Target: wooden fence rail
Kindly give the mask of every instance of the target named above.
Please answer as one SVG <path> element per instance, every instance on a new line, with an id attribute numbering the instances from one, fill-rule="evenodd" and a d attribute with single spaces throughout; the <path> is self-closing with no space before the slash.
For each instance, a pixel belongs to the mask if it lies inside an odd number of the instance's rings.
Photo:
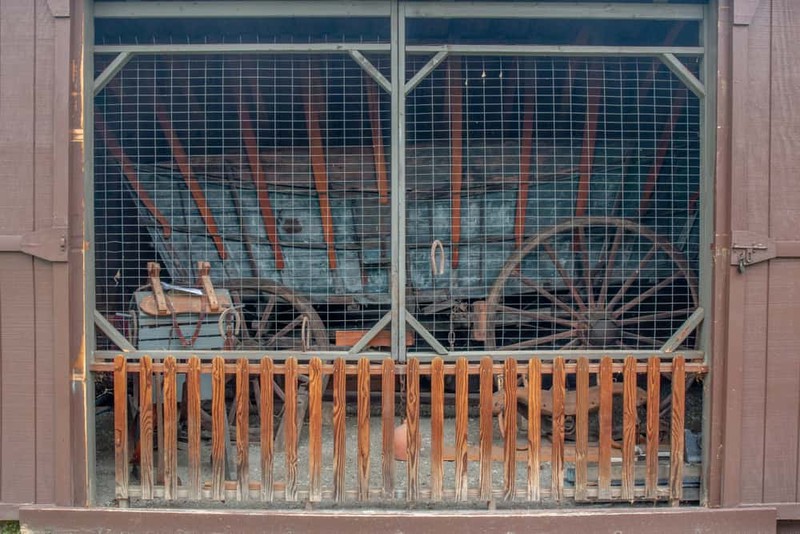
<path id="1" fill-rule="evenodd" d="M 535 501 L 573 499 L 577 502 L 660 500 L 677 503 L 683 498 L 686 375 L 702 373 L 703 367 L 678 357 L 664 363 L 655 356 L 642 363 L 631 357 L 617 363 L 607 357 L 593 364 L 586 359 L 518 362 L 511 358 L 499 365 L 488 357 L 475 366 L 463 358 L 446 363 L 439 357 L 430 363 L 359 360 L 355 366 L 337 358 L 331 365 L 313 357 L 305 365 L 292 358 L 279 365 L 267 357 L 258 362 L 217 358 L 207 365 L 195 357 L 179 363 L 172 356 L 155 363 L 147 356 L 134 363 L 119 355 L 113 363 L 116 497 L 122 506 L 131 499 L 273 501 L 360 501 L 399 499 L 410 501 Z M 297 420 L 298 395 L 308 394 L 308 420 Z M 277 451 L 274 419 L 283 417 L 284 451 Z M 201 400 L 201 383 L 210 379 L 211 400 Z M 358 396 L 355 405 L 347 400 L 348 390 Z M 375 391 L 380 391 L 381 403 L 370 402 Z"/>

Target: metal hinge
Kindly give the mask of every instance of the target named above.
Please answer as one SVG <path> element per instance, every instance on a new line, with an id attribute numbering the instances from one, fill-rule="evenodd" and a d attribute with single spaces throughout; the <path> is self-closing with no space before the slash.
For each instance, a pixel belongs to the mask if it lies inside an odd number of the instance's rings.
<path id="1" fill-rule="evenodd" d="M 54 227 L 35 231 L 20 235 L 0 235 L 0 252 L 21 252 L 51 262 L 66 262 L 68 257 L 67 252 L 67 227 Z"/>

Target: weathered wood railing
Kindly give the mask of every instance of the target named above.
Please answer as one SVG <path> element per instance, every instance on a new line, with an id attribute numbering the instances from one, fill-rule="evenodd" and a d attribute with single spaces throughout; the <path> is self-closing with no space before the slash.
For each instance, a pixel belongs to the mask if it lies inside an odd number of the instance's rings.
<path id="1" fill-rule="evenodd" d="M 612 361 L 609 357 L 591 364 L 585 357 L 569 363 L 565 359 L 493 362 L 488 356 L 477 365 L 462 358 L 448 364 L 438 357 L 430 363 L 359 360 L 356 365 L 337 358 L 331 365 L 313 357 L 306 365 L 292 358 L 279 364 L 266 357 L 259 361 L 215 359 L 207 363 L 195 358 L 179 363 L 171 356 L 156 364 L 147 356 L 134 363 L 119 355 L 114 362 L 116 497 L 124 506 L 130 498 L 153 499 L 297 501 L 398 499 L 440 501 L 497 500 L 529 501 L 573 499 L 579 501 L 679 500 L 683 497 L 685 373 L 703 373 L 702 364 L 685 363 L 683 358 Z M 228 448 L 226 380 L 233 380 L 234 439 Z M 307 381 L 308 421 L 297 425 L 298 383 Z M 284 452 L 277 452 L 273 417 L 280 402 L 283 406 Z M 211 375 L 210 417 L 201 412 L 201 375 Z M 131 485 L 131 442 L 139 448 L 139 484 Z M 210 464 L 203 464 L 202 424 L 211 429 Z M 332 417 L 326 418 L 324 376 L 332 376 Z M 186 440 L 184 460 L 179 468 L 179 419 L 185 418 Z M 258 411 L 257 444 L 251 444 L 250 410 L 253 400 Z M 132 404 L 138 406 L 136 418 L 129 417 L 129 387 L 139 390 Z M 528 422 L 524 439 L 518 433 L 518 411 Z M 405 476 L 398 476 L 396 456 L 405 457 Z M 178 398 L 178 375 L 184 375 L 186 393 Z M 349 434 L 356 447 L 348 448 L 347 419 L 357 427 Z M 502 410 L 502 438 L 496 430 L 499 406 Z M 355 473 L 347 473 L 349 455 L 355 455 Z M 226 455 L 234 455 L 235 469 L 226 470 Z M 621 444 L 612 436 L 621 419 Z M 638 406 L 646 413 L 641 434 Z M 405 430 L 397 423 L 396 408 L 400 408 Z M 564 439 L 569 426 L 574 436 L 574 444 Z M 308 425 L 307 443 L 300 439 L 303 426 Z M 662 381 L 672 386 L 662 400 Z M 502 474 L 493 472 L 494 462 L 502 462 Z M 666 420 L 670 433 L 659 437 Z M 154 470 L 154 449 L 161 466 Z M 371 399 L 380 390 L 380 405 Z M 154 432 L 162 433 L 155 448 Z M 381 435 L 372 445 L 371 432 Z M 348 389 L 357 399 L 348 403 Z M 551 426 L 549 440 L 543 431 Z M 645 447 L 639 452 L 637 437 Z M 323 461 L 332 451 L 332 462 Z M 597 437 L 590 442 L 590 428 Z M 543 390 L 543 381 L 553 385 Z M 329 475 L 326 486 L 323 467 Z"/>

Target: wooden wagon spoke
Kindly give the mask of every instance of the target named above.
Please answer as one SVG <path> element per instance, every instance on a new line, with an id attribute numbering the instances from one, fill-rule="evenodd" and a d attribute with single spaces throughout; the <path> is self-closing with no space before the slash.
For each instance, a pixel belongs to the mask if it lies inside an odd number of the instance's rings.
<path id="1" fill-rule="evenodd" d="M 694 312 L 695 308 L 685 308 L 683 309 L 671 310 L 645 315 L 641 315 L 624 319 L 619 319 L 615 322 L 619 325 L 637 324 L 671 318 L 679 317 L 688 315 Z"/>
<path id="2" fill-rule="evenodd" d="M 602 279 L 602 285 L 597 300 L 598 306 L 602 307 L 606 301 L 609 281 L 614 265 L 617 252 L 621 244 L 624 231 L 622 228 L 617 228 L 611 247 L 607 254 Z"/>
<path id="3" fill-rule="evenodd" d="M 276 342 L 278 338 L 284 337 L 287 333 L 291 331 L 301 324 L 303 319 L 303 315 L 299 315 L 272 336 L 269 340 L 266 345 L 268 347 L 273 346 Z"/>
<path id="4" fill-rule="evenodd" d="M 634 269 L 625 281 L 620 289 L 606 306 L 606 310 L 612 310 L 615 304 L 622 298 L 623 298 L 626 292 L 634 282 L 639 275 L 642 269 L 652 258 L 655 254 L 657 246 L 654 242 L 648 252 L 640 262 L 636 269 Z"/>
<path id="5" fill-rule="evenodd" d="M 510 316 L 521 323 L 521 319 L 528 319 L 531 321 L 539 321 L 547 323 L 559 324 L 565 326 L 576 327 L 579 323 L 576 321 L 560 318 L 551 313 L 544 311 L 536 310 L 538 311 L 518 309 L 507 305 L 503 305 L 497 307 L 497 312 L 502 316 L 504 320 Z"/>
<path id="6" fill-rule="evenodd" d="M 560 308 L 574 316 L 575 310 L 563 301 L 555 294 L 547 290 L 534 280 L 526 276 L 518 268 L 513 271 L 524 285 L 533 289 L 538 293 L 552 302 Z"/>
<path id="7" fill-rule="evenodd" d="M 661 289 L 670 285 L 684 274 L 682 270 L 678 270 L 669 277 L 663 280 L 656 285 L 650 288 L 622 306 L 612 314 L 612 318 L 616 318 L 656 293 Z"/>
<path id="8" fill-rule="evenodd" d="M 649 344 L 654 345 L 660 346 L 664 342 L 651 337 L 641 335 L 627 330 L 623 330 L 622 333 L 623 338 L 627 337 L 628 338 L 633 339 L 637 341 Z"/>
<path id="9" fill-rule="evenodd" d="M 277 298 L 275 295 L 270 295 L 270 298 L 265 307 L 258 322 L 256 324 L 256 338 L 260 339 L 268 325 L 268 321 L 275 305 Z"/>
<path id="10" fill-rule="evenodd" d="M 579 330 L 575 329 L 558 333 L 539 338 L 535 338 L 503 347 L 503 349 L 510 350 L 530 348 L 534 347 L 554 341 L 565 339 L 569 339 L 578 334 Z"/>
<path id="11" fill-rule="evenodd" d="M 590 256 L 586 237 L 584 227 L 579 227 L 574 238 L 574 244 L 577 250 L 579 251 L 586 291 L 587 304 L 589 308 L 594 308 L 594 297 L 592 287 Z"/>
<path id="12" fill-rule="evenodd" d="M 548 255 L 556 268 L 560 276 L 569 289 L 576 303 L 582 311 L 587 311 L 586 305 L 580 295 L 571 277 L 567 273 L 563 266 L 558 259 L 554 250 L 549 243 L 543 243 L 542 247 Z"/>
<path id="13" fill-rule="evenodd" d="M 573 339 L 563 346 L 562 349 L 576 348 L 582 345 L 582 339 L 578 337 L 574 338 L 576 339 Z"/>

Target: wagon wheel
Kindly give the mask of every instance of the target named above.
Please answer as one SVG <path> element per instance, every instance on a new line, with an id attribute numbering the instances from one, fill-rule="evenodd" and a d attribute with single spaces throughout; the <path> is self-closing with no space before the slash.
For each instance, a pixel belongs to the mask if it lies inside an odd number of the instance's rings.
<path id="1" fill-rule="evenodd" d="M 569 220 L 550 228 L 527 240 L 522 247 L 511 254 L 487 296 L 486 305 L 486 350 L 521 350 L 549 349 L 618 350 L 659 349 L 698 306 L 696 282 L 684 256 L 667 241 L 636 222 L 619 218 L 583 217 Z"/>
<path id="2" fill-rule="evenodd" d="M 240 348 L 254 350 L 289 350 L 294 351 L 327 350 L 329 345 L 327 332 L 322 321 L 310 302 L 289 288 L 273 281 L 253 279 L 241 279 L 227 282 L 225 287 L 229 289 L 236 305 L 241 306 L 244 322 L 241 334 Z"/>

